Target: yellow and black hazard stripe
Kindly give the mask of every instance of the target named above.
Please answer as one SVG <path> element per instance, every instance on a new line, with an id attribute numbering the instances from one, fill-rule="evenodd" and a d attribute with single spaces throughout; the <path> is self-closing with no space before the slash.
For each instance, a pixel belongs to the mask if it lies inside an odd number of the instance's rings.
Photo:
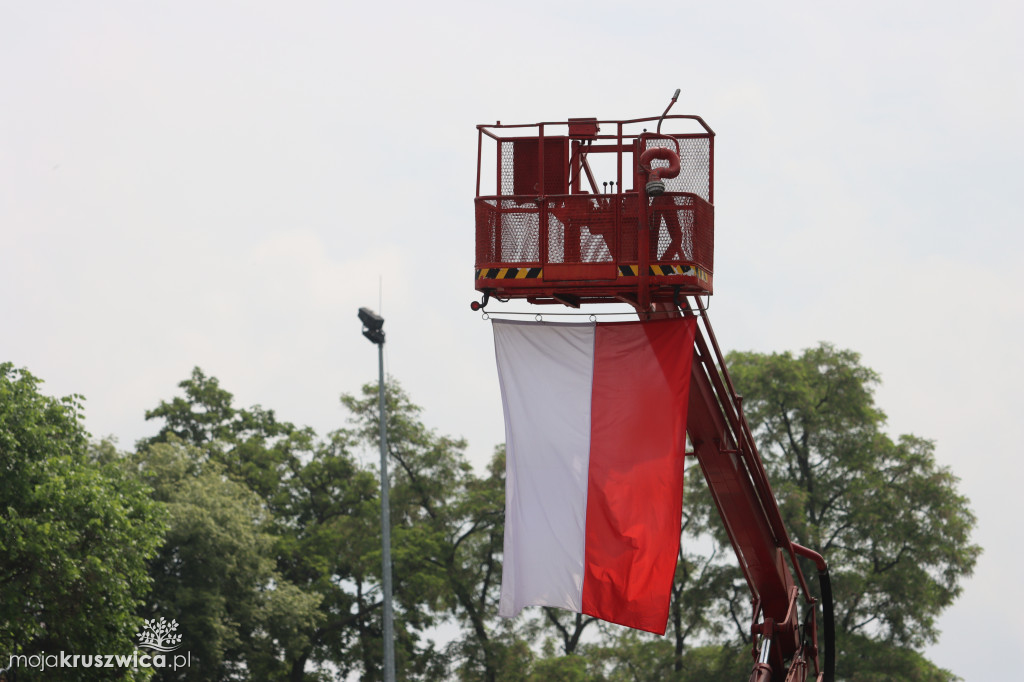
<path id="1" fill-rule="evenodd" d="M 652 275 L 659 276 L 684 275 L 695 275 L 695 271 L 696 269 L 690 266 L 674 265 L 651 265 L 650 270 Z"/>
<path id="2" fill-rule="evenodd" d="M 670 265 L 652 265 L 648 266 L 648 274 L 651 276 L 668 276 L 681 275 L 692 276 L 704 281 L 711 280 L 708 272 L 697 266 L 668 264 Z M 639 273 L 639 266 L 635 265 L 619 265 L 619 276 L 624 277 L 636 277 Z"/>
<path id="3" fill-rule="evenodd" d="M 500 268 L 476 269 L 476 279 L 534 279 L 541 278 L 543 274 L 543 269 L 538 267 L 532 268 Z"/>

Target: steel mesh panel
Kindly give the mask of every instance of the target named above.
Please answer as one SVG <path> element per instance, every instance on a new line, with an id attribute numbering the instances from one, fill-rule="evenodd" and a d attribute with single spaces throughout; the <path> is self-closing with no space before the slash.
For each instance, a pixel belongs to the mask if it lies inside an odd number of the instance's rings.
<path id="1" fill-rule="evenodd" d="M 548 203 L 547 217 L 548 235 L 548 263 L 593 263 L 614 261 L 613 253 L 615 240 L 615 217 L 614 196 L 590 196 L 576 195 Z"/>
<path id="2" fill-rule="evenodd" d="M 522 207 L 509 200 L 498 201 L 490 199 L 476 201 L 476 257 L 478 265 L 533 263 L 539 262 L 540 246 L 540 221 L 538 212 L 535 207 Z"/>
<path id="3" fill-rule="evenodd" d="M 477 200 L 475 204 L 476 222 L 476 265 L 493 263 L 497 260 L 498 230 L 498 213 L 496 200 Z"/>
<path id="4" fill-rule="evenodd" d="M 713 264 L 713 207 L 706 202 L 687 195 L 663 195 L 649 201 L 649 214 L 652 238 L 652 261 L 666 263 L 680 262 L 696 264 L 711 272 Z"/>
<path id="5" fill-rule="evenodd" d="M 693 262 L 694 223 L 693 200 L 685 196 L 664 196 L 652 201 L 650 210 L 652 238 L 657 240 L 654 260 L 661 262 Z"/>
<path id="6" fill-rule="evenodd" d="M 639 199 L 636 194 L 630 194 L 622 197 L 619 219 L 619 262 L 635 263 L 637 259 L 638 245 L 638 238 L 637 234 L 638 226 L 637 220 Z"/>
<path id="7" fill-rule="evenodd" d="M 696 201 L 694 208 L 695 229 L 693 243 L 693 262 L 713 274 L 714 268 L 714 208 L 710 203 Z"/>
<path id="8" fill-rule="evenodd" d="M 565 224 L 558 218 L 558 214 L 554 202 L 548 204 L 547 221 L 548 236 L 547 263 L 565 263 Z"/>
<path id="9" fill-rule="evenodd" d="M 542 139 L 532 137 L 512 140 L 513 155 L 513 171 L 512 194 L 523 196 L 568 194 L 568 138 L 555 136 Z"/>
<path id="10" fill-rule="evenodd" d="M 516 138 L 500 141 L 499 194 L 507 196 L 519 195 L 535 196 L 543 194 L 563 194 L 568 192 L 568 139 L 563 137 L 546 137 L 542 146 L 539 138 Z M 544 165 L 544 187 L 541 189 L 538 162 Z M 538 158 L 539 153 L 543 155 L 543 159 Z"/>
<path id="11" fill-rule="evenodd" d="M 667 192 L 689 192 L 710 202 L 710 142 L 708 138 L 683 138 L 676 140 L 665 138 L 643 138 L 641 153 L 651 147 L 664 147 L 677 152 L 676 141 L 679 145 L 680 173 L 674 178 L 664 180 Z M 658 159 L 654 159 L 651 164 L 652 168 L 667 167 L 669 162 Z"/>
<path id="12" fill-rule="evenodd" d="M 587 263 L 610 262 L 614 260 L 612 256 L 609 240 L 611 239 L 611 232 L 591 233 L 589 227 L 584 227 L 581 231 L 581 262 Z"/>
<path id="13" fill-rule="evenodd" d="M 499 167 L 500 171 L 499 186 L 499 194 L 508 196 L 514 194 L 513 188 L 514 178 L 514 141 L 510 140 L 505 140 L 500 142 L 500 158 Z"/>
<path id="14" fill-rule="evenodd" d="M 534 209 L 530 210 L 519 206 L 513 201 L 506 200 L 501 202 L 502 209 L 500 215 L 500 251 L 498 260 L 502 263 L 523 263 L 538 262 L 540 258 L 540 224 L 539 213 Z"/>

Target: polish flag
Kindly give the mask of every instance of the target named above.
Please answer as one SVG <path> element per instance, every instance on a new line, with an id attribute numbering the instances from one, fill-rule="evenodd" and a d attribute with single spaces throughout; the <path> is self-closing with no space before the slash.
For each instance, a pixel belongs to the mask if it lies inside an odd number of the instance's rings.
<path id="1" fill-rule="evenodd" d="M 499 614 L 512 618 L 528 605 L 555 606 L 657 634 L 665 633 L 680 536 L 686 419 L 696 319 L 678 318 L 663 321 L 585 324 L 540 323 L 494 320 L 493 328 L 506 427 L 506 497 L 503 572 Z"/>

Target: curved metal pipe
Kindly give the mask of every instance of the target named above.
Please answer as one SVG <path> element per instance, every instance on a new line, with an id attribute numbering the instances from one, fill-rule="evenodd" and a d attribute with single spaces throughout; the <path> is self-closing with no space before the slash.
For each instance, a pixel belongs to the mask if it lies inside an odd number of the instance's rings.
<path id="1" fill-rule="evenodd" d="M 642 153 L 640 160 L 641 167 L 647 172 L 651 180 L 668 179 L 676 177 L 679 173 L 681 168 L 679 157 L 676 153 L 669 149 L 664 147 L 650 147 Z M 651 162 L 656 159 L 667 161 L 669 166 L 660 168 L 651 168 Z"/>
<path id="2" fill-rule="evenodd" d="M 668 112 L 671 108 L 676 102 L 681 91 L 681 90 L 677 88 L 670 102 L 663 113 L 659 119 L 657 129 L 657 133 L 660 134 L 661 125 L 664 119 Z"/>

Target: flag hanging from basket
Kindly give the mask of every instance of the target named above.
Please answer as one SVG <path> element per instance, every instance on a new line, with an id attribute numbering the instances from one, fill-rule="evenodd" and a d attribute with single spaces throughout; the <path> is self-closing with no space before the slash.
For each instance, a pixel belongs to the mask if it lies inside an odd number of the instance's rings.
<path id="1" fill-rule="evenodd" d="M 664 634 L 679 545 L 687 408 L 696 321 L 693 317 L 646 322 L 567 324 L 494 320 L 493 328 L 506 427 L 506 494 L 503 574 L 499 613 L 511 618 L 527 605 L 555 606 L 655 633 Z"/>

